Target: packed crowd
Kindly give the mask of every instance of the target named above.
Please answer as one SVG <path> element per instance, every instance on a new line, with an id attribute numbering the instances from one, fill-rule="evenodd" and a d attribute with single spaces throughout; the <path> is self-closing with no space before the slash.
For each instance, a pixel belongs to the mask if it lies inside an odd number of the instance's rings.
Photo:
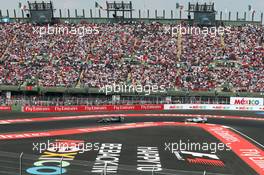
<path id="1" fill-rule="evenodd" d="M 52 27 L 65 27 L 69 29 L 85 27 L 98 29 L 98 33 L 87 34 L 83 36 L 71 33 L 41 34 L 33 30 L 33 24 L 8 23 L 10 24 L 0 24 L 0 85 L 21 85 L 26 84 L 50 87 L 58 86 L 69 87 L 81 86 L 86 87 L 101 87 L 112 84 L 151 85 L 165 86 L 169 88 L 196 90 L 206 90 L 221 89 L 239 91 L 264 92 L 264 28 L 259 26 L 231 27 L 231 32 L 216 36 L 206 35 L 180 35 L 174 36 L 164 29 L 172 26 L 157 23 L 147 24 L 141 23 L 129 24 L 57 24 Z"/>
<path id="2" fill-rule="evenodd" d="M 29 94 L 25 95 L 21 94 L 12 94 L 8 99 L 5 93 L 0 93 L 0 105 L 7 106 L 15 105 L 34 106 L 61 106 L 84 105 L 102 105 L 125 104 L 230 104 L 230 97 L 208 97 L 202 96 L 198 97 L 188 96 L 175 96 L 169 99 L 164 96 L 120 96 L 120 99 L 116 100 L 112 99 L 112 96 L 90 96 L 82 94 L 82 95 L 70 95 L 64 96 L 60 95 L 48 94 L 43 95 Z"/>

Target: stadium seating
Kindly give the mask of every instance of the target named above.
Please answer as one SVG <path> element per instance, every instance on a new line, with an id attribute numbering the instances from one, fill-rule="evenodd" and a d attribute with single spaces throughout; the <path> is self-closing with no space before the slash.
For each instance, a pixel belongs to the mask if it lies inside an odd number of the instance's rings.
<path id="1" fill-rule="evenodd" d="M 154 84 L 159 86 L 164 85 L 167 89 L 171 88 L 206 91 L 226 87 L 235 91 L 260 92 L 264 92 L 264 49 L 262 41 L 260 39 L 264 32 L 263 27 L 249 25 L 241 27 L 232 27 L 231 32 L 223 36 L 185 35 L 180 36 L 180 39 L 170 33 L 165 32 L 165 28 L 170 26 L 157 23 L 147 24 L 141 23 L 129 24 L 57 24 L 52 27 L 98 27 L 99 31 L 98 34 L 87 34 L 83 36 L 76 34 L 68 33 L 50 34 L 46 33 L 41 35 L 33 30 L 34 24 L 10 23 L 8 24 L 0 24 L 0 85 L 16 85 L 29 84 L 33 86 L 61 87 L 74 87 L 78 85 L 84 87 L 100 87 L 111 84 L 138 84 L 143 85 Z M 182 48 L 180 53 L 178 47 Z"/>

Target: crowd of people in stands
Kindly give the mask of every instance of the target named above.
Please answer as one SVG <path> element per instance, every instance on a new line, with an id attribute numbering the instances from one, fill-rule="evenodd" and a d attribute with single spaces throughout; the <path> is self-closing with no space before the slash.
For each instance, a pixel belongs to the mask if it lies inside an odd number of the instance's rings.
<path id="1" fill-rule="evenodd" d="M 99 32 L 81 36 L 77 34 L 60 32 L 55 34 L 46 33 L 41 35 L 33 30 L 37 26 L 27 23 L 6 23 L 0 25 L 0 85 L 18 85 L 29 84 L 33 86 L 58 87 L 101 87 L 112 84 L 147 85 L 156 85 L 168 88 L 195 90 L 212 90 L 217 89 L 239 91 L 264 92 L 264 27 L 248 25 L 239 27 L 231 27 L 231 32 L 223 35 L 180 35 L 174 36 L 164 28 L 173 27 L 166 24 L 155 23 L 147 24 L 143 23 L 125 24 L 93 24 L 89 23 L 71 24 L 56 24 L 51 27 L 62 28 L 97 28 Z"/>

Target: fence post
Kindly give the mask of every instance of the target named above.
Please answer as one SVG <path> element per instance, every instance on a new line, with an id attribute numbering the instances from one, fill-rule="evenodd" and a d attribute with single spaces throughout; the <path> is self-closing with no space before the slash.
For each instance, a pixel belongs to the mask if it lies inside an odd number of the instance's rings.
<path id="1" fill-rule="evenodd" d="M 60 174 L 62 175 L 62 165 L 63 157 L 61 158 L 60 169 Z"/>
<path id="2" fill-rule="evenodd" d="M 261 14 L 261 23 L 263 23 L 263 11 Z"/>
<path id="3" fill-rule="evenodd" d="M 22 175 L 22 169 L 23 168 L 22 163 L 23 153 L 24 155 L 23 151 L 20 155 L 19 159 L 20 165 L 20 175 Z"/>
<path id="4" fill-rule="evenodd" d="M 90 8 L 90 17 L 93 18 L 92 8 L 91 10 Z"/>
<path id="5" fill-rule="evenodd" d="M 252 20 L 251 18 L 252 22 L 254 22 L 254 19 L 255 13 L 252 13 Z"/>
<path id="6" fill-rule="evenodd" d="M 84 19 L 85 17 L 85 9 L 82 9 L 82 15 Z"/>
<path id="7" fill-rule="evenodd" d="M 70 10 L 69 9 L 67 10 L 68 14 L 68 18 L 70 18 Z"/>
<path id="8" fill-rule="evenodd" d="M 150 17 L 150 12 L 148 8 L 147 13 L 147 19 L 151 18 Z"/>
<path id="9" fill-rule="evenodd" d="M 182 18 L 182 10 L 180 10 L 180 16 L 179 16 L 181 20 Z"/>
<path id="10" fill-rule="evenodd" d="M 7 17 L 10 17 L 8 8 L 6 11 L 7 15 Z"/>
<path id="11" fill-rule="evenodd" d="M 17 18 L 16 11 L 14 8 L 14 18 Z"/>
<path id="12" fill-rule="evenodd" d="M 102 175 L 107 175 L 107 161 L 104 166 L 104 174 Z"/>
<path id="13" fill-rule="evenodd" d="M 75 18 L 77 18 L 78 14 L 78 12 L 76 8 L 75 10 Z"/>
<path id="14" fill-rule="evenodd" d="M 154 166 L 152 170 L 152 175 L 154 175 Z"/>

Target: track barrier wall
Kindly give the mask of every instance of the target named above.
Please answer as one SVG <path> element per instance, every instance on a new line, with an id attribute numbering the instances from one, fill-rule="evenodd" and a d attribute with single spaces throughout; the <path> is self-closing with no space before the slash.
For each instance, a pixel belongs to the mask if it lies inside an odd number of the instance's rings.
<path id="1" fill-rule="evenodd" d="M 164 105 L 164 110 L 217 110 L 234 111 L 264 111 L 264 106 L 239 105 L 224 105 L 206 104 L 207 105 L 203 104 L 166 104 L 168 105 Z"/>
<path id="2" fill-rule="evenodd" d="M 11 111 L 12 109 L 12 107 L 10 106 L 0 106 L 0 111 Z"/>
<path id="3" fill-rule="evenodd" d="M 76 112 L 92 112 L 101 111 L 99 112 L 108 111 L 129 111 L 160 110 L 214 110 L 235 111 L 264 111 L 264 106 L 260 106 L 240 105 L 225 105 L 205 104 L 147 104 L 143 105 L 110 105 L 88 106 L 22 106 L 22 112 Z"/>
<path id="4" fill-rule="evenodd" d="M 149 104 L 144 105 L 109 105 L 89 106 L 26 106 L 22 107 L 22 111 L 25 112 L 84 112 L 103 111 L 128 111 L 147 110 L 164 110 L 164 105 L 162 104 Z"/>

